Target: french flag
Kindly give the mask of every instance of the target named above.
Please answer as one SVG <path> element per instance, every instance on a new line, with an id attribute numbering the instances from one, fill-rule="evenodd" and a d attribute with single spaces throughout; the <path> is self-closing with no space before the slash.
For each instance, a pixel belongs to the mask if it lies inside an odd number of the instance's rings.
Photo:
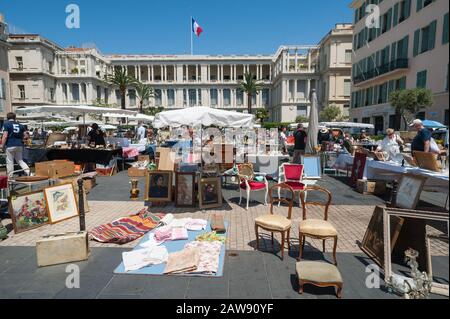
<path id="1" fill-rule="evenodd" d="M 195 33 L 198 38 L 200 35 L 203 31 L 203 30 L 197 22 L 196 20 L 192 18 L 192 29 L 193 33 Z"/>

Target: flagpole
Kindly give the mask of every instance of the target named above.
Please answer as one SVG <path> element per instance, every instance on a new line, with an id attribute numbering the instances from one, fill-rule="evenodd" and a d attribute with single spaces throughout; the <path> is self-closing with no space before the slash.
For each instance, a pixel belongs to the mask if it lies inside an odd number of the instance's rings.
<path id="1" fill-rule="evenodd" d="M 192 24 L 193 18 L 191 15 L 190 20 L 190 28 L 191 44 L 191 55 L 193 55 L 193 35 Z"/>

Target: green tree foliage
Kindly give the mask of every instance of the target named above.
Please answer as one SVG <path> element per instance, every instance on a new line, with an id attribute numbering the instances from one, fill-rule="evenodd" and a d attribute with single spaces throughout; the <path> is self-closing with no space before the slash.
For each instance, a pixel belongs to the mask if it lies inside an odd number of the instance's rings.
<path id="1" fill-rule="evenodd" d="M 256 80 L 256 77 L 251 73 L 245 73 L 244 76 L 244 80 L 239 83 L 239 89 L 247 94 L 248 102 L 248 114 L 252 114 L 252 100 L 253 96 L 255 96 L 259 94 L 259 93 L 263 88 L 263 83 L 260 81 Z"/>
<path id="2" fill-rule="evenodd" d="M 411 122 L 419 111 L 422 109 L 429 107 L 433 105 L 433 95 L 431 90 L 422 88 L 415 88 L 413 89 L 397 90 L 390 93 L 389 98 L 389 102 L 391 106 L 395 108 L 396 114 L 396 129 L 400 129 L 400 125 L 401 119 L 403 119 L 405 127 L 407 127 L 409 122 Z"/>

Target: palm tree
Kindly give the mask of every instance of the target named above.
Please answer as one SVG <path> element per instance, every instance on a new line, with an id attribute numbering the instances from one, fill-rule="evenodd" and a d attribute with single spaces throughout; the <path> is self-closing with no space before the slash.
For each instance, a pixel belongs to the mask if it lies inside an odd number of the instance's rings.
<path id="1" fill-rule="evenodd" d="M 269 118 L 269 112 L 268 110 L 264 108 L 265 109 L 259 109 L 256 113 L 255 117 L 260 120 L 261 125 L 263 125 L 265 120 Z"/>
<path id="2" fill-rule="evenodd" d="M 253 74 L 251 73 L 245 73 L 244 77 L 244 81 L 239 82 L 240 88 L 240 90 L 246 93 L 248 97 L 248 113 L 251 114 L 252 112 L 252 100 L 253 96 L 255 96 L 259 94 L 259 93 L 263 88 L 263 83 L 260 81 L 256 80 Z"/>
<path id="3" fill-rule="evenodd" d="M 128 76 L 126 72 L 123 68 L 117 68 L 114 73 L 113 75 L 108 75 L 107 80 L 107 82 L 111 85 L 119 87 L 119 89 L 121 97 L 121 108 L 124 109 L 126 108 L 126 104 L 125 102 L 126 96 L 126 92 L 128 87 L 133 85 L 137 82 L 136 81 L 133 77 Z"/>
<path id="4" fill-rule="evenodd" d="M 139 112 L 143 114 L 143 104 L 146 99 L 147 101 L 151 98 L 155 96 L 153 89 L 148 85 L 143 84 L 142 82 L 137 81 L 134 85 L 136 90 L 136 94 L 140 100 L 139 105 Z"/>

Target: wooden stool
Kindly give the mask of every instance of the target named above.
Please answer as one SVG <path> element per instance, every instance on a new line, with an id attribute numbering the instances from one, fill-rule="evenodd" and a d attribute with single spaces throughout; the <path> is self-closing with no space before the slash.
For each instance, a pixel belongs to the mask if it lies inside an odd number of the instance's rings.
<path id="1" fill-rule="evenodd" d="M 304 284 L 309 284 L 314 285 L 320 287 L 336 287 L 337 290 L 336 295 L 338 299 L 342 298 L 343 280 L 338 268 L 334 265 L 325 262 L 307 261 L 302 261 L 296 263 L 296 272 L 299 282 L 299 293 L 302 294 L 304 290 Z"/>

